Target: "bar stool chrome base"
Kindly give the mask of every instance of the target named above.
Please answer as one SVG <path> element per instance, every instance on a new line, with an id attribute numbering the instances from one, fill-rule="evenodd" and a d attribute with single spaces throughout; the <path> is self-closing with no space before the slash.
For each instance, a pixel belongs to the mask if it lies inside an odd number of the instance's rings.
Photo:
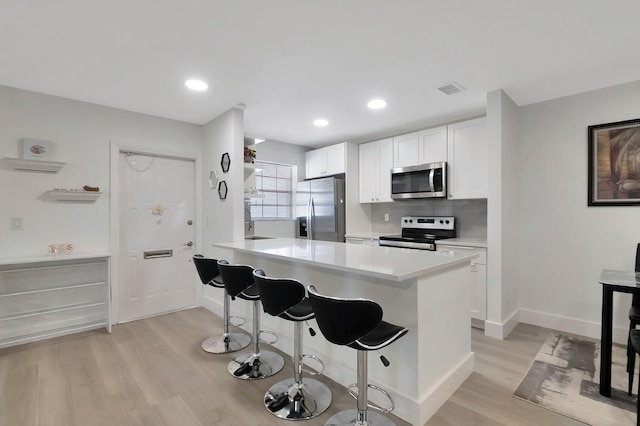
<path id="1" fill-rule="evenodd" d="M 242 349 L 248 346 L 251 342 L 251 336 L 241 333 L 229 333 L 227 336 L 223 335 L 214 336 L 207 339 L 203 342 L 201 346 L 203 350 L 209 353 L 220 354 L 234 352 Z"/>
<path id="2" fill-rule="evenodd" d="M 228 364 L 227 368 L 230 374 L 237 378 L 245 380 L 254 380 L 269 377 L 279 372 L 284 367 L 284 359 L 279 354 L 269 351 L 261 351 L 259 355 L 253 354 L 243 354 L 237 357 Z"/>
<path id="3" fill-rule="evenodd" d="M 337 413 L 328 419 L 324 424 L 324 426 L 395 426 L 395 423 L 386 417 L 378 413 L 370 411 L 366 412 L 367 418 L 365 419 L 358 419 L 358 409 L 349 409 Z"/>
<path id="4" fill-rule="evenodd" d="M 265 395 L 264 402 L 265 407 L 273 414 L 280 418 L 288 420 L 304 420 L 313 418 L 323 413 L 330 406 L 332 399 L 332 393 L 326 385 L 314 379 L 302 378 L 302 387 L 291 378 L 278 382 L 269 389 Z"/>

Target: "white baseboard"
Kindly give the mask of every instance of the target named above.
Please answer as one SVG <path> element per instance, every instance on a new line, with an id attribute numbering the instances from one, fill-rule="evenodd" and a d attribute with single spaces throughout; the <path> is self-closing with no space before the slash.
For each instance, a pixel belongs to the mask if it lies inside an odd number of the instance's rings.
<path id="1" fill-rule="evenodd" d="M 534 325 L 596 339 L 601 339 L 601 324 L 598 322 L 580 320 L 531 310 L 521 309 L 519 313 L 520 322 Z M 613 342 L 626 345 L 628 333 L 628 329 L 614 326 L 612 331 L 613 335 Z"/>
<path id="2" fill-rule="evenodd" d="M 439 382 L 435 385 L 423 396 L 419 402 L 420 412 L 420 422 L 417 424 L 423 424 L 436 413 L 441 406 L 447 401 L 462 384 L 473 372 L 475 360 L 474 353 L 470 353 L 467 357 L 460 362 L 453 370 L 442 376 L 444 380 Z"/>
<path id="3" fill-rule="evenodd" d="M 505 322 L 501 323 L 497 323 L 489 320 L 485 321 L 485 334 L 486 336 L 502 340 L 515 328 L 520 321 L 520 311 L 515 311 Z"/>

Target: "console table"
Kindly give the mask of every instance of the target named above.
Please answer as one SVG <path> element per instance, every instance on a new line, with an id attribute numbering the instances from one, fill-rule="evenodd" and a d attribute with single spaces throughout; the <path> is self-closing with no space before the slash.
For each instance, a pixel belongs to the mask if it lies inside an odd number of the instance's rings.
<path id="1" fill-rule="evenodd" d="M 92 329 L 105 328 L 111 333 L 110 306 L 110 279 L 109 272 L 110 254 L 64 255 L 47 257 L 0 260 L 0 348 L 11 346 Z"/>

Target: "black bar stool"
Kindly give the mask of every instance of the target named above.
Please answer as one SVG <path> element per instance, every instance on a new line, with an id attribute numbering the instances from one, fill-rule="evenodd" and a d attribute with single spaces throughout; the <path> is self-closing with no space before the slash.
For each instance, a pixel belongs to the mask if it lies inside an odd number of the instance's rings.
<path id="1" fill-rule="evenodd" d="M 354 425 L 395 425 L 392 421 L 382 415 L 375 412 L 368 413 L 368 406 L 383 413 L 391 412 L 394 407 L 392 397 L 384 390 L 367 382 L 367 352 L 384 348 L 406 334 L 408 329 L 382 321 L 383 312 L 381 306 L 370 300 L 358 298 L 341 298 L 325 296 L 318 293 L 314 286 L 309 286 L 308 290 L 310 301 L 316 316 L 316 320 L 322 333 L 329 342 L 339 345 L 350 347 L 357 350 L 357 383 L 349 386 L 349 392 L 357 401 L 357 409 L 341 411 L 333 416 L 325 422 L 325 426 Z M 367 395 L 368 388 L 374 389 L 384 394 L 390 400 L 390 407 L 385 408 L 369 402 Z M 388 360 L 381 355 L 381 359 L 385 367 L 389 365 Z M 357 394 L 352 390 L 357 387 Z"/>
<path id="2" fill-rule="evenodd" d="M 632 356 L 628 360 L 630 365 L 628 367 L 629 373 L 629 383 L 631 383 L 635 368 L 635 362 L 636 354 L 640 354 L 640 329 L 631 329 L 629 335 L 629 340 L 631 344 L 632 352 Z M 636 422 L 637 426 L 640 426 L 640 396 L 637 399 L 637 418 Z M 640 384 L 639 382 L 638 389 L 639 389 L 638 393 L 640 394 Z M 631 390 L 628 391 L 631 392 Z"/>
<path id="3" fill-rule="evenodd" d="M 245 348 L 251 341 L 251 337 L 243 333 L 229 333 L 230 317 L 229 313 L 230 307 L 230 297 L 220 276 L 216 259 L 206 258 L 200 254 L 193 255 L 194 264 L 201 280 L 203 284 L 223 289 L 224 293 L 223 312 L 223 331 L 222 335 L 218 335 L 207 338 L 202 344 L 202 349 L 207 352 L 216 354 L 233 352 Z"/>
<path id="4" fill-rule="evenodd" d="M 263 270 L 258 269 L 253 272 L 255 284 L 258 288 L 264 311 L 273 316 L 278 316 L 286 320 L 293 321 L 295 325 L 293 363 L 294 375 L 293 379 L 286 379 L 275 384 L 265 393 L 264 402 L 267 409 L 276 416 L 288 420 L 302 420 L 314 418 L 324 412 L 331 405 L 332 395 L 330 389 L 318 380 L 302 377 L 303 369 L 303 357 L 310 357 L 323 364 L 317 357 L 303 354 L 303 329 L 302 322 L 315 317 L 312 307 L 306 295 L 305 286 L 296 280 L 266 277 Z M 312 336 L 316 333 L 310 328 Z"/>
<path id="5" fill-rule="evenodd" d="M 253 349 L 251 353 L 240 355 L 228 364 L 227 370 L 237 378 L 249 380 L 267 378 L 280 371 L 284 365 L 284 360 L 279 354 L 269 351 L 261 351 L 259 337 L 261 332 L 260 327 L 260 296 L 254 283 L 252 266 L 230 264 L 225 260 L 219 260 L 217 264 L 221 276 L 229 295 L 233 298 L 237 297 L 253 302 L 253 329 L 252 333 Z"/>

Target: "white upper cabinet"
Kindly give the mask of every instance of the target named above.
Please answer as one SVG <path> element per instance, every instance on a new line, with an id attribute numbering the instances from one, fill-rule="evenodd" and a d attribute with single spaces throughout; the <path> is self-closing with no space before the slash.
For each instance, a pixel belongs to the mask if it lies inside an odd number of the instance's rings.
<path id="1" fill-rule="evenodd" d="M 306 152 L 305 154 L 306 160 L 306 171 L 305 175 L 306 179 L 329 176 L 344 173 L 346 172 L 345 167 L 345 151 L 346 147 L 345 143 L 341 143 L 323 148 Z"/>
<path id="2" fill-rule="evenodd" d="M 486 126 L 486 118 L 481 118 L 448 125 L 448 165 L 449 199 L 468 199 L 487 198 L 488 182 L 488 160 Z"/>
<path id="3" fill-rule="evenodd" d="M 418 155 L 419 147 L 419 137 L 417 132 L 407 134 L 398 136 L 393 138 L 393 167 L 397 168 L 401 167 L 414 166 L 419 164 L 419 159 Z"/>
<path id="4" fill-rule="evenodd" d="M 391 182 L 390 171 L 393 166 L 393 138 L 386 139 L 359 145 L 359 175 L 360 203 L 368 203 L 391 202 Z"/>
<path id="5" fill-rule="evenodd" d="M 403 135 L 393 138 L 393 167 L 397 168 L 444 161 L 447 161 L 447 125 L 421 131 Z"/>
<path id="6" fill-rule="evenodd" d="M 423 164 L 447 161 L 448 157 L 447 150 L 447 126 L 441 126 L 435 128 L 419 131 L 418 136 L 419 141 L 418 150 L 419 164 Z"/>

